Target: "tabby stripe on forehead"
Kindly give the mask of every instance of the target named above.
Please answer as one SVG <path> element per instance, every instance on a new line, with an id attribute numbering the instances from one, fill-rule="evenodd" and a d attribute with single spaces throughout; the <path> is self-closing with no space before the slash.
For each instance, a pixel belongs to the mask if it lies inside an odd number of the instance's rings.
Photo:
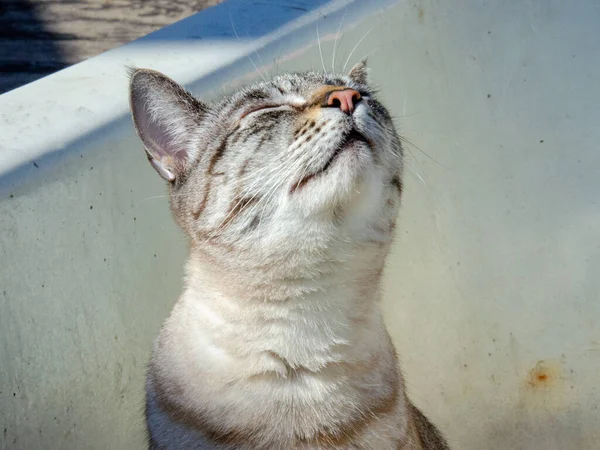
<path id="1" fill-rule="evenodd" d="M 210 175 L 214 175 L 214 169 L 219 160 L 223 157 L 227 144 L 227 139 L 224 139 L 213 155 L 209 164 L 208 173 Z"/>
<path id="2" fill-rule="evenodd" d="M 268 123 L 264 123 L 260 125 L 254 125 L 251 129 L 243 130 L 246 132 L 238 132 L 232 139 L 231 145 L 239 143 L 244 144 L 250 137 L 255 135 L 261 132 L 267 132 L 272 130 L 277 124 L 269 121 Z"/>
<path id="3" fill-rule="evenodd" d="M 264 134 L 260 139 L 253 150 L 254 153 L 244 160 L 238 173 L 238 177 L 241 177 L 245 175 L 248 167 L 250 163 L 254 157 L 255 152 L 259 150 L 265 142 L 269 141 L 273 138 L 273 134 L 270 131 L 272 130 L 266 130 Z"/>
<path id="4" fill-rule="evenodd" d="M 261 136 L 261 137 L 257 145 L 256 146 L 255 151 L 261 148 L 264 143 L 273 139 L 273 134 L 269 131 L 271 130 L 267 130 L 266 132 L 265 130 L 265 135 Z"/>
<path id="5" fill-rule="evenodd" d="M 208 182 L 206 191 L 198 208 L 193 212 L 193 216 L 195 220 L 199 220 L 199 217 L 206 207 L 208 202 L 208 197 L 210 193 L 210 182 Z"/>
<path id="6" fill-rule="evenodd" d="M 270 96 L 268 93 L 260 91 L 255 91 L 246 94 L 232 105 L 230 109 L 233 111 L 237 110 L 245 106 L 253 100 L 264 100 L 270 98 Z"/>
<path id="7" fill-rule="evenodd" d="M 205 209 L 208 203 L 208 201 L 212 187 L 212 180 L 214 176 L 219 174 L 214 172 L 215 166 L 222 157 L 225 151 L 227 143 L 227 139 L 224 139 L 216 150 L 211 158 L 207 172 L 207 177 L 205 193 L 203 198 L 197 210 L 193 212 L 193 217 L 197 220 Z"/>
<path id="8" fill-rule="evenodd" d="M 264 131 L 269 131 L 276 126 L 276 122 L 261 122 L 260 124 L 256 124 L 249 130 L 250 134 L 255 134 Z"/>
<path id="9" fill-rule="evenodd" d="M 240 177 L 244 176 L 246 172 L 251 160 L 252 160 L 252 157 L 248 157 L 243 163 L 238 173 L 238 177 Z"/>

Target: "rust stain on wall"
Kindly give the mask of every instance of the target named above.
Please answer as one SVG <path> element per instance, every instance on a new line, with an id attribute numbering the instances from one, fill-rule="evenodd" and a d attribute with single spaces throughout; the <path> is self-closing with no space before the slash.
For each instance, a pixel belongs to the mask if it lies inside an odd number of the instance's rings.
<path id="1" fill-rule="evenodd" d="M 562 369 L 561 365 L 551 361 L 552 362 L 541 360 L 537 362 L 535 367 L 529 371 L 527 384 L 533 389 L 546 388 L 551 388 L 561 377 L 562 373 Z"/>
<path id="2" fill-rule="evenodd" d="M 520 398 L 522 407 L 531 412 L 536 411 L 540 412 L 544 411 L 548 412 L 561 410 L 569 405 L 571 401 L 566 384 L 565 369 L 565 362 L 561 359 L 550 359 L 546 360 L 538 360 L 533 368 L 528 371 L 525 377 L 520 394 Z"/>

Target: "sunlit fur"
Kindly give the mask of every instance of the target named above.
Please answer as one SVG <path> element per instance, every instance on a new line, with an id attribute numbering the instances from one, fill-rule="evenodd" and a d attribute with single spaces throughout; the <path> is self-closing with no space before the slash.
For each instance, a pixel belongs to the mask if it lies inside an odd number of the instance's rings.
<path id="1" fill-rule="evenodd" d="M 446 449 L 442 437 L 408 401 L 392 344 L 384 326 L 379 304 L 381 275 L 392 238 L 401 198 L 402 148 L 390 116 L 366 83 L 366 67 L 359 63 L 347 77 L 315 73 L 289 74 L 241 90 L 213 104 L 200 103 L 157 72 L 139 71 L 132 73 L 132 109 L 136 126 L 152 162 L 175 176 L 169 187 L 173 216 L 189 238 L 190 248 L 183 291 L 156 342 L 147 380 L 147 416 L 150 448 L 185 449 Z M 323 101 L 329 91 L 351 87 L 362 96 L 351 116 Z M 347 143 L 353 130 L 363 137 Z M 149 137 L 162 148 L 153 150 Z"/>

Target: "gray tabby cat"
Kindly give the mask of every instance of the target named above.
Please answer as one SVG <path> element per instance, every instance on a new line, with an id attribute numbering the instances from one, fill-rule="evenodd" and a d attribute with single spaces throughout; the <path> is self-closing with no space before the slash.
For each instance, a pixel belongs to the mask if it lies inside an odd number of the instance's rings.
<path id="1" fill-rule="evenodd" d="M 367 68 L 361 62 L 346 76 L 314 73 L 286 74 L 242 90 L 213 104 L 200 102 L 166 76 L 150 70 L 135 70 L 131 75 L 130 97 L 133 120 L 152 166 L 168 182 L 172 214 L 189 239 L 190 249 L 183 292 L 157 338 L 148 371 L 146 414 L 150 449 L 290 450 L 295 449 L 448 449 L 439 432 L 408 399 L 392 342 L 385 328 L 379 304 L 381 276 L 392 238 L 401 198 L 403 156 L 400 141 L 387 110 L 377 101 L 367 82 Z"/>

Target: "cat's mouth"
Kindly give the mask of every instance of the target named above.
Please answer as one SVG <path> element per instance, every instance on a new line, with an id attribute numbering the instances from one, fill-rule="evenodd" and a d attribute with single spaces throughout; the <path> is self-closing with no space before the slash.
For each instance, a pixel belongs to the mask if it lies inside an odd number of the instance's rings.
<path id="1" fill-rule="evenodd" d="M 322 168 L 301 178 L 298 182 L 293 184 L 290 190 L 290 194 L 293 194 L 301 189 L 312 179 L 326 172 L 332 165 L 339 156 L 347 150 L 352 149 L 356 144 L 361 143 L 365 144 L 371 148 L 371 143 L 364 135 L 354 128 L 350 132 L 345 135 L 342 140 Z"/>

